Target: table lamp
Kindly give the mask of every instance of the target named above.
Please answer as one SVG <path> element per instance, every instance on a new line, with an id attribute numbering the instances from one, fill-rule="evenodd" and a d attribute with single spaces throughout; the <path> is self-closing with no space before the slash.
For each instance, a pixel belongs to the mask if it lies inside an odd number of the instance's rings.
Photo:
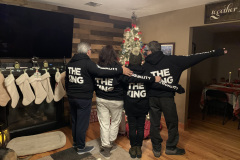
<path id="1" fill-rule="evenodd" d="M 7 124 L 5 124 L 1 122 L 0 123 L 0 148 L 6 148 L 6 146 L 10 139 L 10 136 L 9 131 L 6 125 Z"/>

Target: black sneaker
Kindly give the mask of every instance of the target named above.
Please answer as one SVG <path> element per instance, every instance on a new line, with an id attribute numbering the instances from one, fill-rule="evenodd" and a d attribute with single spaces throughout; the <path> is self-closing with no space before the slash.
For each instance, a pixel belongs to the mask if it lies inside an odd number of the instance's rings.
<path id="1" fill-rule="evenodd" d="M 168 155 L 184 155 L 185 154 L 185 150 L 183 149 L 181 149 L 177 147 L 167 147 L 165 153 Z"/>
<path id="2" fill-rule="evenodd" d="M 113 142 L 110 142 L 110 144 L 112 147 L 111 152 L 110 150 L 111 153 L 117 149 L 117 144 Z"/>
<path id="3" fill-rule="evenodd" d="M 142 157 L 142 153 L 141 146 L 136 146 L 136 150 L 137 158 L 141 158 Z"/>
<path id="4" fill-rule="evenodd" d="M 93 150 L 94 150 L 94 146 L 85 146 L 85 148 L 81 149 L 77 148 L 77 152 L 79 155 L 90 152 Z"/>
<path id="5" fill-rule="evenodd" d="M 131 147 L 129 151 L 130 157 L 132 158 L 136 158 L 137 154 L 136 150 L 136 146 L 132 147 Z"/>
<path id="6" fill-rule="evenodd" d="M 112 147 L 105 147 L 101 146 L 100 149 L 100 154 L 106 159 L 110 159 L 111 154 L 110 151 Z"/>
<path id="7" fill-rule="evenodd" d="M 161 151 L 155 151 L 154 149 L 152 150 L 155 157 L 158 158 L 161 156 Z"/>
<path id="8" fill-rule="evenodd" d="M 75 150 L 77 147 L 77 146 L 75 142 L 73 142 L 73 146 L 72 146 Z"/>

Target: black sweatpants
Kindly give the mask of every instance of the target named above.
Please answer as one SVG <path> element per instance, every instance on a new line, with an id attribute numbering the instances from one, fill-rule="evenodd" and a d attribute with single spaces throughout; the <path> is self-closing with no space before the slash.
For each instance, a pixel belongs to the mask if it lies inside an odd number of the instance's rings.
<path id="1" fill-rule="evenodd" d="M 161 144 L 163 140 L 161 137 L 159 127 L 160 129 L 160 124 L 161 116 L 162 112 L 163 112 L 166 123 L 168 130 L 168 139 L 166 143 L 166 147 L 175 147 L 177 144 L 179 140 L 178 123 L 178 117 L 176 107 L 176 105 L 174 101 L 174 97 L 149 97 L 149 101 L 150 111 L 149 110 L 151 126 L 150 127 L 150 134 L 153 148 L 156 152 L 161 150 Z"/>
<path id="2" fill-rule="evenodd" d="M 130 143 L 131 147 L 136 146 L 142 146 L 142 144 L 144 136 L 144 130 L 146 115 L 142 115 L 144 116 L 128 116 L 127 119 L 128 117 L 129 131 L 129 135 Z"/>
<path id="3" fill-rule="evenodd" d="M 72 132 L 73 140 L 79 149 L 83 149 L 85 146 L 86 131 L 87 131 L 89 124 L 91 109 L 91 107 L 92 99 L 80 99 L 68 98 L 70 106 L 71 115 L 72 119 Z"/>

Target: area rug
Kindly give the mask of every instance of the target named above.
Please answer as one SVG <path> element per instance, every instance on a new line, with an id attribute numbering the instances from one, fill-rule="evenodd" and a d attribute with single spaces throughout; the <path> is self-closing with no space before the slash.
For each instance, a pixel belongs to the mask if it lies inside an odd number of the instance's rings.
<path id="1" fill-rule="evenodd" d="M 25 136 L 19 137 L 13 139 L 8 143 L 7 148 L 13 149 L 16 152 L 17 156 L 22 156 L 31 155 L 39 153 L 41 153 L 57 149 L 63 147 L 66 143 L 66 137 L 64 133 L 60 131 L 54 131 L 56 132 L 51 132 L 33 135 L 29 136 Z"/>
<path id="2" fill-rule="evenodd" d="M 94 146 L 95 148 L 91 153 L 87 153 L 82 155 L 78 155 L 74 149 L 72 148 L 67 149 L 63 151 L 55 153 L 49 156 L 41 158 L 41 159 L 38 160 L 104 160 L 106 159 L 102 156 L 101 156 L 99 152 L 100 150 L 99 143 L 100 145 L 100 139 L 96 139 L 86 143 L 86 145 L 90 146 Z M 127 160 L 131 160 L 131 158 L 129 155 L 129 153 L 119 146 L 118 146 L 116 150 L 112 153 L 110 159 L 113 160 L 121 160 L 119 159 Z"/>
<path id="3" fill-rule="evenodd" d="M 44 157 L 38 160 L 96 160 L 96 158 L 92 156 L 92 154 L 91 153 L 87 153 L 82 155 L 78 155 L 75 149 L 71 148 L 64 150 L 53 154 L 49 156 Z"/>
<path id="4" fill-rule="evenodd" d="M 113 160 L 132 160 L 132 159 L 129 154 L 129 153 L 119 146 L 117 146 L 117 149 L 113 152 L 112 153 L 110 159 Z M 99 148 L 101 141 L 100 143 L 100 139 L 97 139 L 87 142 L 87 145 L 90 145 L 95 147 L 95 149 L 90 153 L 98 160 L 105 160 L 105 158 L 104 157 L 100 155 L 99 150 L 100 152 L 100 146 Z"/>

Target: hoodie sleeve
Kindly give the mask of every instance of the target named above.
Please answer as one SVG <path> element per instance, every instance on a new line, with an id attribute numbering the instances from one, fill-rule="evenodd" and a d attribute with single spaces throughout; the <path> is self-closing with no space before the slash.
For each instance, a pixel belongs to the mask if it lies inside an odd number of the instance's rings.
<path id="1" fill-rule="evenodd" d="M 123 70 L 121 66 L 120 65 L 115 67 L 109 68 L 111 67 L 101 67 L 93 62 L 91 60 L 88 64 L 87 62 L 87 69 L 89 73 L 95 76 L 102 77 L 113 77 L 119 75 L 123 73 Z"/>
<path id="2" fill-rule="evenodd" d="M 156 81 L 156 83 L 152 83 L 150 87 L 151 88 L 162 90 L 172 92 L 176 92 L 180 94 L 185 93 L 185 89 L 180 85 L 172 85 L 165 83 L 163 83 L 165 82 L 161 80 L 161 81 L 157 83 Z"/>
<path id="3" fill-rule="evenodd" d="M 121 82 L 122 81 L 124 83 L 153 83 L 155 81 L 155 77 L 151 76 L 142 75 L 132 74 L 132 75 L 131 77 L 123 75 L 122 74 L 119 78 Z"/>
<path id="4" fill-rule="evenodd" d="M 173 63 L 181 68 L 181 70 L 184 70 L 191 67 L 196 64 L 206 59 L 211 57 L 215 57 L 219 56 L 224 55 L 224 50 L 222 49 L 216 49 L 218 50 L 214 50 L 206 52 L 198 53 L 193 55 L 185 56 L 172 56 L 172 63 Z"/>
<path id="5" fill-rule="evenodd" d="M 65 70 L 66 72 L 65 81 L 65 85 L 66 93 L 68 91 L 68 87 L 69 77 L 69 71 L 67 70 L 67 66 L 66 66 Z"/>

